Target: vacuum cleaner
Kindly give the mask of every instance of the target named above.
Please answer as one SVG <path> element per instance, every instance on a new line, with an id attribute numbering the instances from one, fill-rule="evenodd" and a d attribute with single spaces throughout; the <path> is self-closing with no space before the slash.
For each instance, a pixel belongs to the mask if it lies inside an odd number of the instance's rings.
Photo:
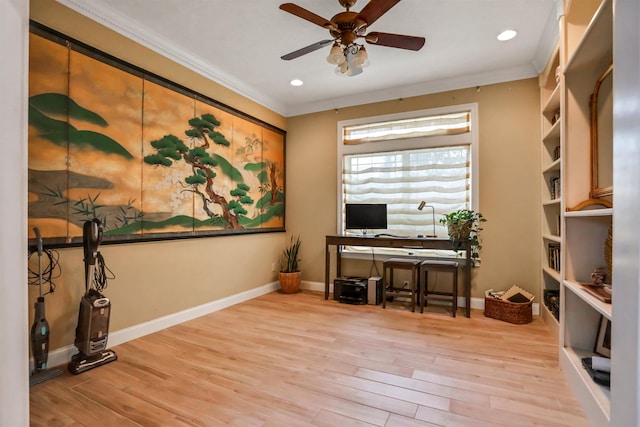
<path id="1" fill-rule="evenodd" d="M 116 352 L 107 349 L 108 332 L 111 303 L 102 293 L 107 284 L 106 266 L 103 258 L 98 250 L 103 234 L 102 222 L 95 218 L 83 224 L 83 238 L 85 277 L 85 293 L 80 302 L 78 321 L 76 330 L 75 345 L 79 351 L 71 360 L 68 365 L 69 371 L 75 375 L 117 360 Z"/>
<path id="2" fill-rule="evenodd" d="M 58 369 L 47 370 L 47 366 L 49 343 L 50 331 L 48 322 L 45 316 L 45 302 L 42 290 L 43 278 L 42 258 L 43 256 L 43 247 L 41 235 L 37 226 L 34 230 L 37 242 L 38 264 L 38 277 L 39 295 L 34 306 L 35 311 L 34 322 L 31 328 L 30 336 L 34 365 L 34 369 L 30 377 L 30 386 L 46 381 L 62 374 L 62 370 Z M 54 267 L 51 265 L 49 271 L 52 271 Z"/>

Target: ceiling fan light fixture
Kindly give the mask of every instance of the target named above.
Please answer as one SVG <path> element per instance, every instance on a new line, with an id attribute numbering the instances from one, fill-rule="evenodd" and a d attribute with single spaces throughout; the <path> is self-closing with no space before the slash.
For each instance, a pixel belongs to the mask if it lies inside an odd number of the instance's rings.
<path id="1" fill-rule="evenodd" d="M 345 49 L 345 55 L 346 61 L 336 67 L 335 73 L 340 76 L 347 77 L 351 77 L 356 76 L 362 73 L 362 67 L 355 64 L 354 60 L 357 53 L 357 46 L 352 44 L 349 48 Z"/>
<path id="2" fill-rule="evenodd" d="M 347 60 L 346 59 L 342 50 L 338 43 L 337 42 L 333 44 L 333 45 L 327 58 L 327 62 L 334 65 L 339 65 L 345 62 Z"/>
<path id="3" fill-rule="evenodd" d="M 361 46 L 358 51 L 354 57 L 352 62 L 354 66 L 358 67 L 362 67 L 366 65 L 368 57 L 368 55 L 364 46 Z"/>

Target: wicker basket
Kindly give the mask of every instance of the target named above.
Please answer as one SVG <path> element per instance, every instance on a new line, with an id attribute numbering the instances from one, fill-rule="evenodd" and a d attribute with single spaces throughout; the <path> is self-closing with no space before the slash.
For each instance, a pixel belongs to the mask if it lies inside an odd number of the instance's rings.
<path id="1" fill-rule="evenodd" d="M 518 303 L 514 303 L 509 301 L 505 301 L 490 297 L 485 297 L 485 303 L 484 314 L 485 316 L 515 324 L 526 324 L 532 322 L 532 302 Z"/>

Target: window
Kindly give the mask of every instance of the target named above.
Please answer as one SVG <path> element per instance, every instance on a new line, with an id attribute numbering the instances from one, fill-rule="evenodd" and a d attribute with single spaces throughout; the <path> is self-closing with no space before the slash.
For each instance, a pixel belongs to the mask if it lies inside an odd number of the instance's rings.
<path id="1" fill-rule="evenodd" d="M 405 114 L 339 122 L 339 179 L 338 232 L 344 234 L 362 232 L 357 230 L 344 230 L 344 206 L 348 203 L 387 203 L 387 219 L 388 225 L 386 230 L 369 230 L 373 233 L 387 233 L 406 236 L 426 235 L 435 234 L 442 237 L 447 235 L 446 228 L 438 221 L 444 214 L 463 208 L 477 209 L 477 132 L 476 127 L 477 105 L 471 104 L 439 109 L 426 110 Z M 420 251 L 420 255 L 436 255 L 434 251 Z M 422 201 L 427 205 L 423 210 L 417 209 Z M 389 250 L 393 253 L 406 252 L 406 250 Z M 347 250 L 358 252 L 357 248 Z"/>

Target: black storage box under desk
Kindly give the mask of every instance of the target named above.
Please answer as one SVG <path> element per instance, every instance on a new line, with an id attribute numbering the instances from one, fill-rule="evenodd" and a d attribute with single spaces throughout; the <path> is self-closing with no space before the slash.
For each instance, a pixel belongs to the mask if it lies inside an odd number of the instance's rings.
<path id="1" fill-rule="evenodd" d="M 341 277 L 334 280 L 333 299 L 342 303 L 355 304 L 367 304 L 368 295 L 367 294 L 367 279 L 359 277 Z"/>

